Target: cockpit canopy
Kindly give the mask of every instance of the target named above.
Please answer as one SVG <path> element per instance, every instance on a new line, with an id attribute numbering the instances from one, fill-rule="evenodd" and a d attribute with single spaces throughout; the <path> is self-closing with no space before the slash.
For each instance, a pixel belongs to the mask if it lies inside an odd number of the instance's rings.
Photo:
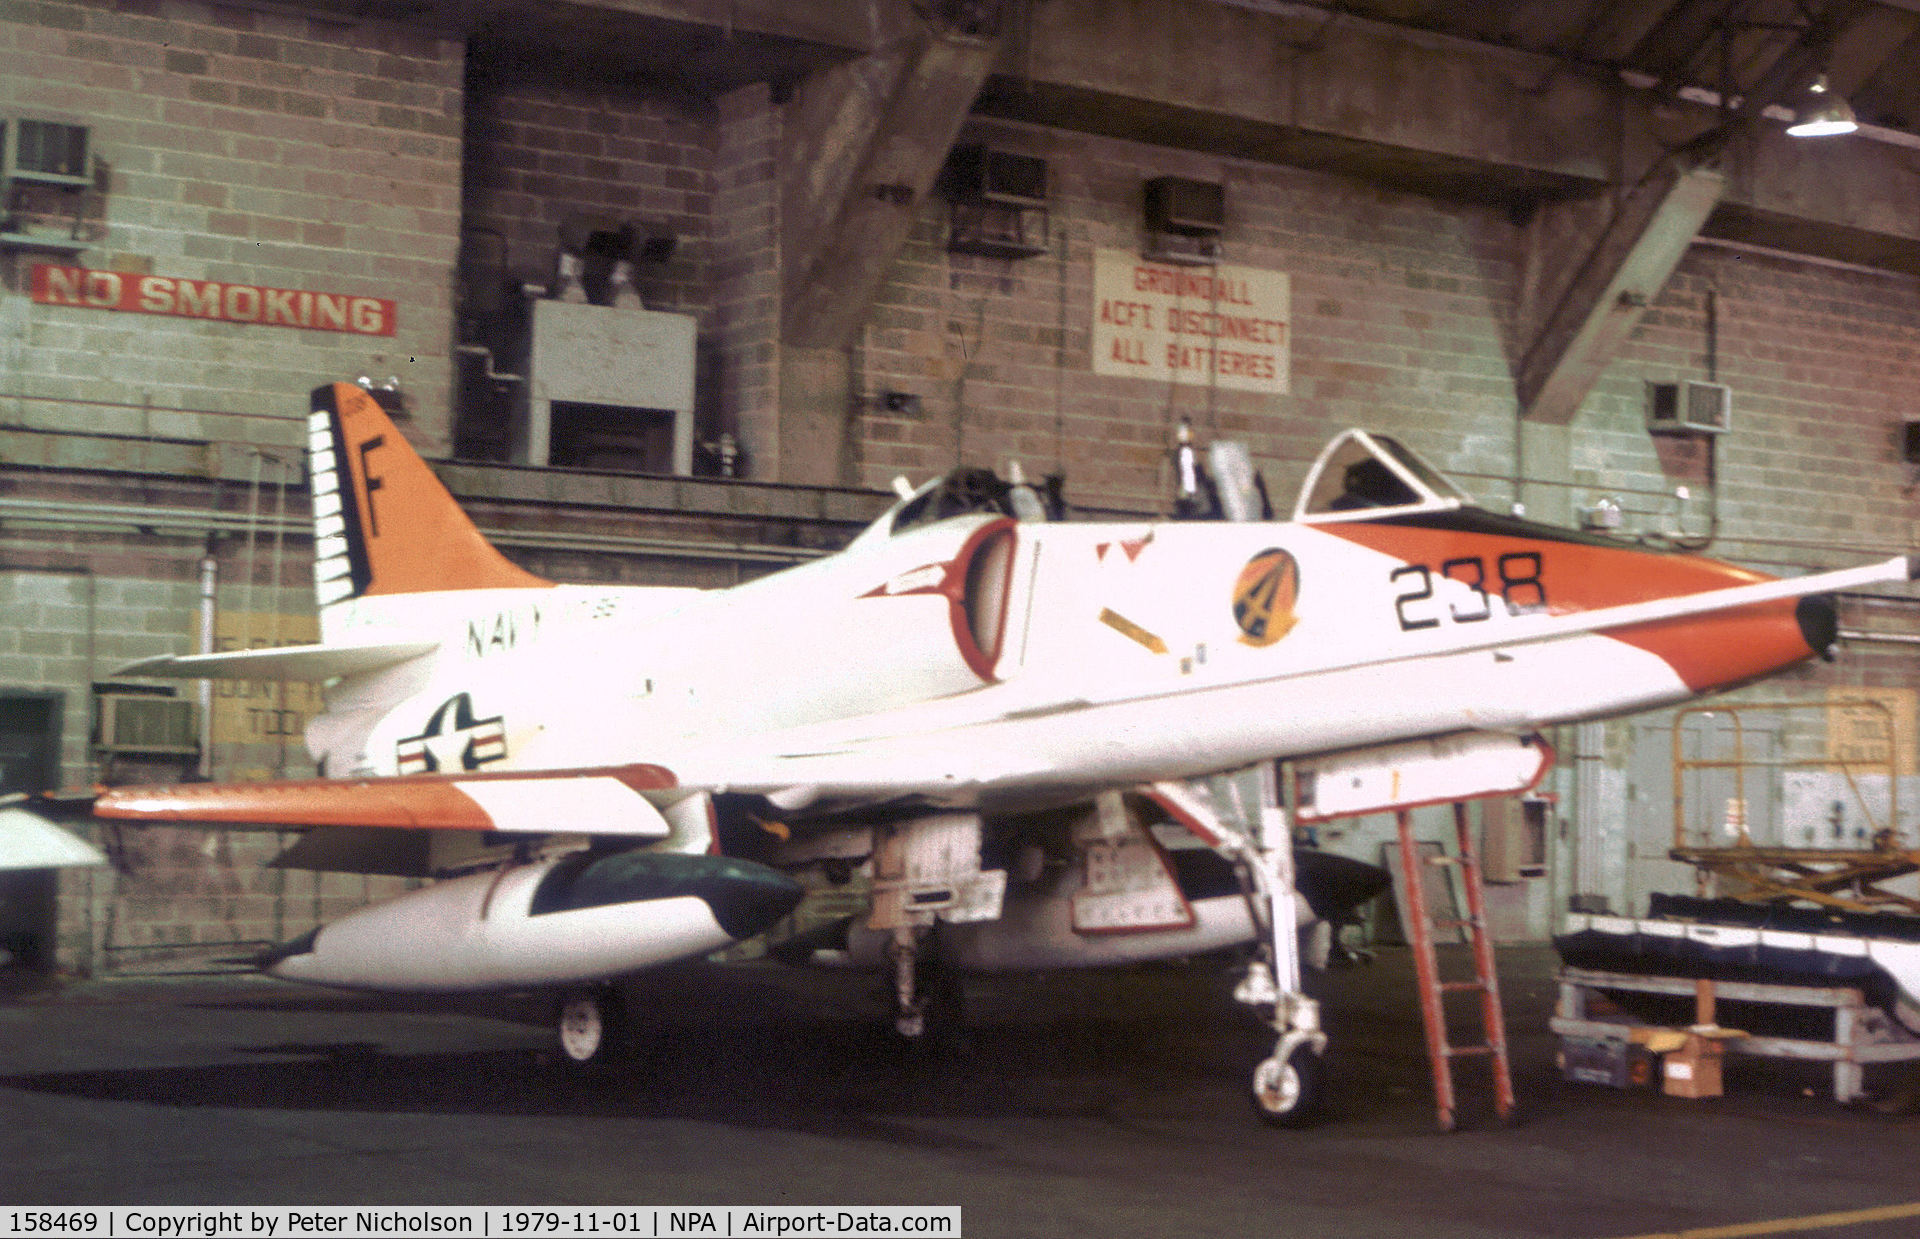
<path id="1" fill-rule="evenodd" d="M 1058 476 L 1050 476 L 1039 485 L 1004 480 L 989 469 L 959 468 L 918 489 L 896 507 L 888 524 L 893 535 L 963 514 L 984 512 L 1027 520 L 1059 519 L 1065 510 Z"/>
<path id="2" fill-rule="evenodd" d="M 1451 510 L 1474 505 L 1472 498 L 1396 440 L 1386 435 L 1356 429 L 1343 432 L 1324 449 L 1308 473 L 1293 514 L 1295 520 L 1315 522 L 1361 519 L 1392 513 Z"/>
<path id="3" fill-rule="evenodd" d="M 1353 429 L 1338 435 L 1321 453 L 1309 471 L 1292 515 L 1293 520 L 1315 523 L 1367 519 L 1383 515 L 1441 511 L 1476 506 L 1472 498 L 1396 439 L 1379 433 Z M 1010 516 L 1023 521 L 1063 519 L 1066 509 L 1058 475 L 1051 475 L 1038 485 L 1002 479 L 988 469 L 961 468 L 916 488 L 862 536 L 889 537 L 964 514 L 979 513 Z M 1265 491 L 1245 496 L 1242 508 L 1256 512 L 1265 505 Z M 1248 488 L 1256 486 L 1249 469 Z"/>

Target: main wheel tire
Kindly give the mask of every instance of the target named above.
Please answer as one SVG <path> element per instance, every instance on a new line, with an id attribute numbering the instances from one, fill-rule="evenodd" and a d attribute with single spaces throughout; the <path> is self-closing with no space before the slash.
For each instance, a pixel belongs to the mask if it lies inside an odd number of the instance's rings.
<path id="1" fill-rule="evenodd" d="M 618 996 L 610 985 L 571 991 L 559 1003 L 555 1023 L 560 1060 L 566 1067 L 581 1070 L 603 1067 L 621 1054 L 625 1042 L 625 1022 L 624 1011 Z"/>
<path id="2" fill-rule="evenodd" d="M 1263 1121 L 1272 1126 L 1294 1128 L 1310 1125 L 1317 1118 L 1323 1098 L 1324 1060 L 1310 1045 L 1302 1044 L 1294 1048 L 1284 1062 L 1273 1056 L 1263 1059 L 1254 1069 L 1251 1082 L 1251 1102 Z"/>

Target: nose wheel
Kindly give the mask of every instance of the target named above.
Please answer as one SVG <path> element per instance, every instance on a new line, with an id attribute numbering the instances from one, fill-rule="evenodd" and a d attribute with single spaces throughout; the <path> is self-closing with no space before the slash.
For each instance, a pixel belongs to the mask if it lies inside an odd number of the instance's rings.
<path id="1" fill-rule="evenodd" d="M 1309 1043 L 1295 1045 L 1283 1058 L 1279 1050 L 1261 1061 L 1254 1069 L 1251 1082 L 1251 1102 L 1262 1120 L 1271 1126 L 1291 1128 L 1306 1126 L 1316 1119 L 1324 1094 L 1324 1059 Z"/>

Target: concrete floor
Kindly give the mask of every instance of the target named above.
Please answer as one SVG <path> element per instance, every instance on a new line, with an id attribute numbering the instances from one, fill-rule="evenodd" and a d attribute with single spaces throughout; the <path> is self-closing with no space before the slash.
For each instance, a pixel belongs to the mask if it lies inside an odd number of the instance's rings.
<path id="1" fill-rule="evenodd" d="M 402 1000 L 296 988 L 247 976 L 94 982 L 0 997 L 0 1202 L 158 1204 L 960 1204 L 967 1236 L 1212 1236 L 1338 1239 L 1564 1236 L 1598 1239 L 1901 1206 L 1920 1201 L 1920 1116 L 1833 1104 L 1824 1071 L 1751 1065 L 1731 1070 L 1729 1096 L 1701 1102 L 1559 1082 L 1546 1021 L 1555 991 L 1550 951 L 1506 948 L 1501 967 L 1523 1122 L 1505 1129 L 1477 1117 L 1489 1093 L 1479 1062 L 1460 1066 L 1467 1130 L 1438 1133 L 1406 953 L 1322 979 L 1333 1048 L 1330 1113 L 1312 1131 L 1272 1131 L 1254 1120 L 1244 1094 L 1245 1072 L 1265 1049 L 1256 1027 L 1227 997 L 1231 976 L 1211 963 L 972 983 L 966 1042 L 945 1054 L 904 1053 L 885 1032 L 883 995 L 871 978 L 752 964 L 669 969 L 635 981 L 631 1001 L 655 1013 L 663 1035 L 634 1069 L 583 1083 L 547 1062 L 543 1004 L 517 1000 Z M 1910 1239 L 1920 1228 L 1915 1215 L 1817 1232 L 1846 1239 Z"/>

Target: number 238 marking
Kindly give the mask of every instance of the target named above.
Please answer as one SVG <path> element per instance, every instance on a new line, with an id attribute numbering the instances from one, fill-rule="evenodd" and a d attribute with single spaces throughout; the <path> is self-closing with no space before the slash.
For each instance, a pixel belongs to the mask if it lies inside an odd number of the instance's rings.
<path id="1" fill-rule="evenodd" d="M 1472 623 L 1488 620 L 1493 614 L 1492 595 L 1498 592 L 1510 616 L 1544 609 L 1548 603 L 1542 579 L 1542 556 L 1536 552 L 1508 552 L 1494 560 L 1494 574 L 1490 578 L 1486 561 L 1479 556 L 1450 559 L 1438 566 L 1438 577 L 1466 586 L 1471 598 L 1443 604 L 1434 594 L 1435 570 L 1426 564 L 1408 564 L 1394 570 L 1388 579 L 1401 589 L 1395 599 L 1395 611 L 1403 632 L 1440 626 L 1443 615 L 1454 623 Z"/>

